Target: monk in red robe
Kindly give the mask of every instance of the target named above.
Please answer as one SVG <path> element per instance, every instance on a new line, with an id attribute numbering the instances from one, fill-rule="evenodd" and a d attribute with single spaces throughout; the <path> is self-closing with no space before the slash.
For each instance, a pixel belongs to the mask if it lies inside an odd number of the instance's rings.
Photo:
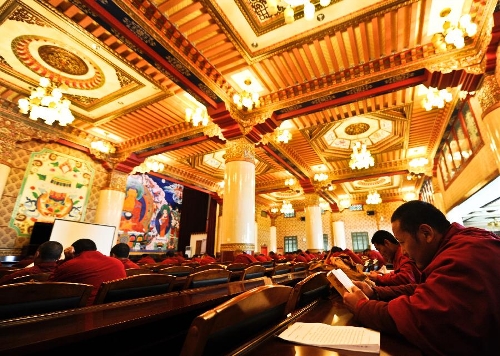
<path id="1" fill-rule="evenodd" d="M 394 270 L 388 273 L 382 274 L 377 271 L 369 271 L 368 277 L 378 285 L 382 286 L 397 285 L 415 283 L 419 283 L 421 273 L 418 269 L 414 261 L 404 254 L 400 245 L 396 238 L 388 231 L 384 230 L 379 230 L 374 233 L 371 242 L 388 263 L 392 263 Z"/>
<path id="2" fill-rule="evenodd" d="M 87 305 L 92 305 L 98 290 L 102 282 L 113 280 L 126 277 L 126 273 L 123 263 L 118 259 L 104 255 L 98 251 L 95 242 L 90 239 L 80 239 L 75 241 L 72 245 L 64 250 L 65 258 L 63 262 L 54 270 L 53 274 L 50 278 L 50 281 L 79 283 L 90 284 L 94 286 L 88 301 Z"/>
<path id="3" fill-rule="evenodd" d="M 498 355 L 500 348 L 500 294 L 499 290 L 500 272 L 498 265 L 500 253 L 500 238 L 492 232 L 476 228 L 467 228 L 457 223 L 450 223 L 442 212 L 429 203 L 416 200 L 401 205 L 393 214 L 391 220 L 393 232 L 404 250 L 422 272 L 421 283 L 396 286 L 375 287 L 371 288 L 365 283 L 356 282 L 352 293 L 345 293 L 343 297 L 345 305 L 354 314 L 355 320 L 363 326 L 389 334 L 401 335 L 420 349 L 426 355 Z"/>
<path id="4" fill-rule="evenodd" d="M 111 250 L 110 252 L 110 256 L 116 258 L 122 262 L 126 270 L 127 269 L 137 269 L 141 267 L 134 262 L 129 259 L 130 248 L 128 244 L 124 243 L 119 243 L 115 245 L 114 245 Z"/>
<path id="5" fill-rule="evenodd" d="M 58 241 L 46 241 L 39 246 L 35 252 L 33 266 L 21 268 L 19 270 L 6 275 L 0 278 L 0 285 L 3 284 L 11 283 L 13 278 L 43 273 L 52 273 L 58 265 L 58 261 L 60 258 L 63 251 L 63 246 Z"/>

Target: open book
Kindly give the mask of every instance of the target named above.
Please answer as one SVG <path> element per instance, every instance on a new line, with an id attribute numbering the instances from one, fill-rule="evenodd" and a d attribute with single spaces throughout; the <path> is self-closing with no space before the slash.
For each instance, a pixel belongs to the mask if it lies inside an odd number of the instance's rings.
<path id="1" fill-rule="evenodd" d="M 308 323 L 296 322 L 278 336 L 283 339 L 291 342 L 321 347 L 376 353 L 380 352 L 380 333 L 370 329 L 360 327 L 348 326 L 336 326 L 320 323 Z"/>
<path id="2" fill-rule="evenodd" d="M 327 277 L 333 287 L 342 295 L 346 292 L 351 292 L 354 285 L 352 281 L 345 273 L 342 269 L 333 269 L 327 273 Z"/>

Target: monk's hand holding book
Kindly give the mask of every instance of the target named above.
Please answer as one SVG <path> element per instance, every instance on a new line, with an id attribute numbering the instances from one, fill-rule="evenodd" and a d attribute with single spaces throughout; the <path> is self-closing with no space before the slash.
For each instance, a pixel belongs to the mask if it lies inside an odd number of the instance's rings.
<path id="1" fill-rule="evenodd" d="M 347 292 L 343 294 L 343 301 L 347 308 L 351 313 L 354 313 L 356 307 L 360 301 L 368 301 L 369 299 L 363 292 L 361 289 L 356 286 L 352 287 L 351 292 Z"/>

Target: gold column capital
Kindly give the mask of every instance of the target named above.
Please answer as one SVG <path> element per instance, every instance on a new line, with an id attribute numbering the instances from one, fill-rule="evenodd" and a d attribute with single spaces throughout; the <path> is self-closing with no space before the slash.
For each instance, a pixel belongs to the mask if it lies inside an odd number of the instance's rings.
<path id="1" fill-rule="evenodd" d="M 226 150 L 225 159 L 226 163 L 233 161 L 244 161 L 255 164 L 255 145 L 244 138 L 239 139 L 226 142 Z"/>
<path id="2" fill-rule="evenodd" d="M 305 207 L 314 206 L 319 206 L 319 197 L 318 195 L 314 193 L 309 193 L 311 194 L 305 194 L 305 199 L 304 203 Z"/>
<path id="3" fill-rule="evenodd" d="M 476 92 L 476 97 L 483 111 L 482 115 L 483 117 L 496 108 L 500 107 L 500 86 L 497 79 L 495 75 L 488 75 L 484 77 L 484 78 L 480 89 Z"/>
<path id="4" fill-rule="evenodd" d="M 125 192 L 126 190 L 126 186 L 128 175 L 126 173 L 114 170 L 113 171 L 109 172 L 108 181 L 108 188 L 114 190 L 120 191 L 121 192 Z"/>

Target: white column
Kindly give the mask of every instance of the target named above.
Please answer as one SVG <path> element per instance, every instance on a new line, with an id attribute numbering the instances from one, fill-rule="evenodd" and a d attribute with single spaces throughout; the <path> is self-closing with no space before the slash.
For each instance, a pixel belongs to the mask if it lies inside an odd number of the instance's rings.
<path id="1" fill-rule="evenodd" d="M 324 249 L 323 238 L 323 234 L 321 214 L 321 209 L 319 205 L 319 197 L 315 194 L 308 194 L 306 196 L 305 217 L 307 248 L 315 251 Z"/>
<path id="2" fill-rule="evenodd" d="M 109 182 L 108 187 L 101 189 L 99 197 L 94 222 L 97 224 L 107 225 L 116 227 L 115 234 L 115 242 L 118 242 L 117 239 L 123 206 L 125 198 L 126 183 L 128 175 L 125 173 L 112 170 L 109 174 Z"/>
<path id="3" fill-rule="evenodd" d="M 10 173 L 11 167 L 8 165 L 4 163 L 0 163 L 0 199 L 1 199 L 8 177 Z"/>
<path id="4" fill-rule="evenodd" d="M 231 141 L 227 143 L 225 172 L 224 197 L 223 222 L 223 230 L 221 244 L 221 249 L 228 251 L 233 251 L 236 249 L 241 249 L 248 252 L 255 251 L 255 180 L 254 145 L 247 142 L 244 138 L 239 140 Z"/>
<path id="5" fill-rule="evenodd" d="M 347 247 L 346 245 L 345 226 L 343 221 L 334 221 L 332 225 L 333 230 L 334 234 L 333 238 L 334 246 L 340 247 L 340 248 L 344 249 Z"/>
<path id="6" fill-rule="evenodd" d="M 271 226 L 270 229 L 270 244 L 268 252 L 272 251 L 275 252 L 276 252 L 277 248 L 277 239 L 276 226 Z"/>
<path id="7" fill-rule="evenodd" d="M 125 193 L 121 191 L 116 190 L 107 188 L 108 189 L 102 189 L 100 192 L 98 203 L 95 215 L 95 224 L 109 225 L 119 227 L 123 205 L 125 197 Z"/>

